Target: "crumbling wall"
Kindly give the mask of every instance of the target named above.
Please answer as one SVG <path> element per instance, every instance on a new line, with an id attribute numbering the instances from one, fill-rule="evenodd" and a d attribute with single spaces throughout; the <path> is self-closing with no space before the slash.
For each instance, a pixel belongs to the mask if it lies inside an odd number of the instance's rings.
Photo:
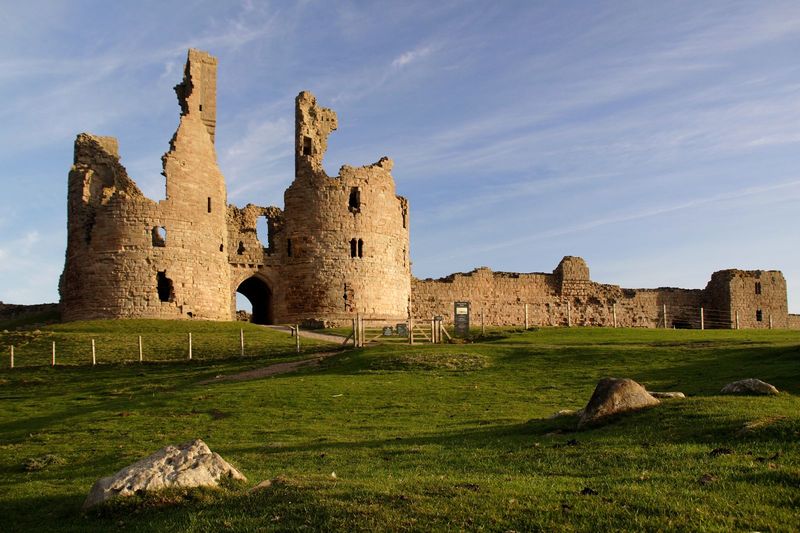
<path id="1" fill-rule="evenodd" d="M 704 301 L 704 291 L 671 288 L 649 289 L 623 289 L 618 286 L 592 282 L 589 278 L 589 270 L 584 260 L 578 257 L 566 256 L 552 273 L 516 273 L 494 272 L 484 267 L 465 274 L 454 274 L 438 280 L 412 279 L 412 308 L 415 319 L 427 319 L 440 314 L 447 323 L 452 322 L 454 302 L 464 300 L 472 303 L 472 325 L 480 325 L 481 315 L 486 325 L 521 325 L 525 323 L 525 308 L 527 303 L 528 323 L 532 326 L 563 326 L 569 323 L 576 326 L 613 326 L 615 322 L 620 327 L 664 327 L 663 308 L 667 307 L 667 327 L 694 327 L 693 319 L 699 324 L 699 310 Z"/>
<path id="2" fill-rule="evenodd" d="M 68 197 L 68 242 L 65 265 L 60 285 L 62 313 L 65 320 L 97 318 L 198 318 L 228 320 L 232 318 L 230 310 L 230 268 L 227 261 L 226 194 L 224 179 L 217 166 L 213 138 L 216 59 L 202 52 L 189 50 L 184 81 L 175 88 L 182 113 L 179 126 L 170 143 L 170 149 L 162 158 L 168 198 L 157 203 L 144 197 L 120 163 L 116 139 L 83 134 L 76 138 L 74 164 L 69 176 Z"/>
<path id="3" fill-rule="evenodd" d="M 725 309 L 729 327 L 736 327 L 737 321 L 740 328 L 784 328 L 789 326 L 788 304 L 785 279 L 780 271 L 765 271 L 761 270 L 747 271 L 732 269 L 714 272 L 706 290 L 713 305 Z"/>
<path id="4" fill-rule="evenodd" d="M 401 319 L 407 317 L 410 285 L 408 202 L 396 194 L 394 181 L 391 175 L 392 161 L 385 157 L 376 163 L 362 167 L 342 166 L 339 177 L 329 178 L 322 167 L 328 136 L 338 126 L 334 111 L 317 106 L 315 97 L 307 92 L 301 92 L 296 99 L 296 178 L 284 194 L 284 233 L 276 247 L 283 260 L 282 278 L 286 287 L 285 297 L 276 313 L 279 320 L 292 322 L 347 323 L 357 312 L 367 317 Z"/>

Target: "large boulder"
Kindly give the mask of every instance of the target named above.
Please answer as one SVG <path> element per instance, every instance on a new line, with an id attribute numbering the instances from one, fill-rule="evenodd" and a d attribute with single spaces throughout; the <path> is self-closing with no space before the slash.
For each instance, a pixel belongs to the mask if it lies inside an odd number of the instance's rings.
<path id="1" fill-rule="evenodd" d="M 593 394 L 583 411 L 578 424 L 578 428 L 601 423 L 610 416 L 658 405 L 659 401 L 648 393 L 643 386 L 628 378 L 604 378 L 598 382 Z"/>
<path id="2" fill-rule="evenodd" d="M 779 393 L 777 388 L 770 384 L 755 378 L 746 379 L 727 384 L 721 391 L 721 393 L 726 394 L 755 395 L 778 395 Z"/>
<path id="3" fill-rule="evenodd" d="M 99 479 L 92 487 L 86 500 L 83 505 L 84 510 L 115 496 L 129 496 L 142 491 L 152 491 L 173 487 L 189 488 L 203 486 L 218 486 L 221 479 L 226 477 L 246 481 L 245 477 L 216 453 L 212 452 L 202 440 L 197 439 L 175 446 L 168 446 L 137 462 L 119 471 L 112 476 Z"/>

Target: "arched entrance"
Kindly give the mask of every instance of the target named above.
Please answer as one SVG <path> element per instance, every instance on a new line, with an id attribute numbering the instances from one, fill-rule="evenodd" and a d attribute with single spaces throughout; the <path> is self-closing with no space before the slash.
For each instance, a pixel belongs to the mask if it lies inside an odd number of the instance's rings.
<path id="1" fill-rule="evenodd" d="M 274 319 L 273 315 L 272 296 L 272 292 L 268 285 L 263 279 L 256 276 L 252 276 L 241 283 L 237 288 L 237 292 L 245 296 L 250 302 L 252 306 L 252 315 L 251 322 L 258 324 L 272 324 Z"/>

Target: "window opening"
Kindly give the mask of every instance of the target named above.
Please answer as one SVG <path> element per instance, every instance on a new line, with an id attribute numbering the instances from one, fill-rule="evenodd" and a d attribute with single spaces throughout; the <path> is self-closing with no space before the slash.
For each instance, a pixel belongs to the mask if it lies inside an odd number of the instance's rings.
<path id="1" fill-rule="evenodd" d="M 355 238 L 350 240 L 350 257 L 353 258 L 357 257 L 357 241 Z"/>
<path id="2" fill-rule="evenodd" d="M 157 290 L 160 302 L 170 302 L 174 300 L 173 283 L 166 275 L 166 271 L 158 271 L 157 276 Z"/>
<path id="3" fill-rule="evenodd" d="M 302 153 L 304 156 L 308 156 L 312 155 L 312 140 L 310 137 L 306 136 L 303 139 L 303 149 Z"/>
<path id="4" fill-rule="evenodd" d="M 212 201 L 211 197 L 208 197 L 207 200 L 207 212 L 210 213 L 212 212 Z"/>
<path id="5" fill-rule="evenodd" d="M 762 294 L 762 287 L 761 282 L 756 282 L 755 285 L 755 294 L 759 295 Z"/>
<path id="6" fill-rule="evenodd" d="M 358 239 L 358 247 L 357 254 L 359 258 L 363 257 L 363 241 L 362 239 Z"/>
<path id="7" fill-rule="evenodd" d="M 287 240 L 287 255 L 288 257 L 292 257 L 292 242 L 290 238 L 288 239 Z"/>
<path id="8" fill-rule="evenodd" d="M 223 252 L 224 250 L 224 244 L 220 244 L 219 249 L 220 252 Z"/>
<path id="9" fill-rule="evenodd" d="M 407 229 L 407 212 L 404 210 L 403 209 L 402 216 L 402 224 L 404 229 Z"/>
<path id="10" fill-rule="evenodd" d="M 354 291 L 350 284 L 346 283 L 344 285 L 344 292 L 343 296 L 344 302 L 344 310 L 347 312 L 351 312 L 355 310 L 354 301 Z"/>
<path id="11" fill-rule="evenodd" d="M 763 314 L 761 309 L 758 309 L 756 312 L 756 319 L 758 322 L 762 322 L 763 318 Z"/>
<path id="12" fill-rule="evenodd" d="M 238 246 L 237 253 L 238 255 L 242 255 L 244 252 L 245 251 L 245 247 L 242 241 L 240 241 Z"/>
<path id="13" fill-rule="evenodd" d="M 259 216 L 256 221 L 256 234 L 259 241 L 264 249 L 270 248 L 269 229 L 269 219 L 265 216 Z"/>
<path id="14" fill-rule="evenodd" d="M 155 247 L 165 247 L 166 243 L 166 228 L 159 226 L 157 226 L 152 229 L 152 245 Z"/>
<path id="15" fill-rule="evenodd" d="M 348 206 L 349 204 L 349 210 L 354 213 L 360 212 L 361 203 L 360 196 L 360 189 L 357 187 L 352 187 L 350 192 Z"/>

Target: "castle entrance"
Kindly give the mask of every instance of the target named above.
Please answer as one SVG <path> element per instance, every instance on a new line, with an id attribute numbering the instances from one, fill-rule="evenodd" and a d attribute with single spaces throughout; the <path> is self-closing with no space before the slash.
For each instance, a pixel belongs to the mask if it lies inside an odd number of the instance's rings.
<path id="1" fill-rule="evenodd" d="M 236 291 L 248 299 L 252 306 L 252 316 L 251 321 L 256 324 L 274 324 L 272 292 L 268 284 L 261 278 L 256 276 L 252 276 L 241 283 Z"/>

